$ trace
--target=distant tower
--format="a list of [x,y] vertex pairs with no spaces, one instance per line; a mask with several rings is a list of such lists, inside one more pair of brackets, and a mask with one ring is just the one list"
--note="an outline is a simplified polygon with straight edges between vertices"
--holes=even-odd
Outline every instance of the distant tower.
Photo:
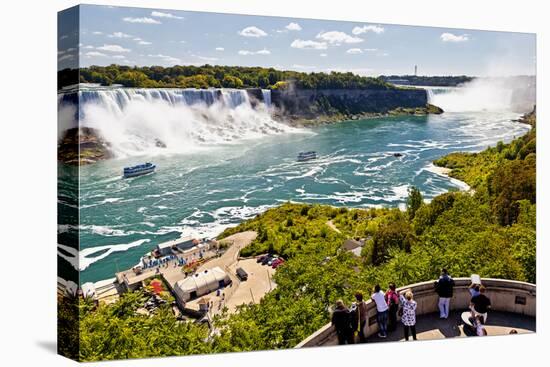
[[414,76],[417,76],[417,65],[415,65],[414,68]]

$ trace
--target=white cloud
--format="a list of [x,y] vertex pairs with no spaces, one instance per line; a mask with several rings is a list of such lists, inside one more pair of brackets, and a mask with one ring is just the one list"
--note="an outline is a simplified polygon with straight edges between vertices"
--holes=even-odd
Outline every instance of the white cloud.
[[325,53],[322,53],[318,56],[322,57],[326,57],[329,55]]
[[109,38],[131,38],[132,36],[128,34],[121,32],[115,32],[113,33],[108,35]]
[[241,55],[245,56],[250,55],[270,55],[271,53],[270,51],[264,48],[264,49],[257,51],[242,50],[238,51],[238,54]]
[[66,55],[62,55],[58,57],[58,62],[61,62],[67,60],[71,60],[75,58],[75,55],[71,54],[64,54]]
[[456,34],[446,32],[441,34],[440,39],[444,42],[464,42],[469,40],[469,36],[466,34],[458,35],[454,35]]
[[351,36],[343,32],[337,31],[331,31],[327,32],[321,32],[315,37],[324,41],[330,44],[339,45],[343,43],[350,44],[363,42],[363,38],[355,37]]
[[156,17],[166,18],[177,19],[183,19],[183,17],[172,15],[174,14],[162,12],[156,11],[152,11],[151,16]]
[[302,27],[297,23],[292,22],[285,26],[285,29],[291,31],[301,31],[302,29]]
[[310,40],[306,40],[296,39],[291,43],[291,47],[293,48],[304,49],[311,49],[322,50],[327,49],[327,43],[325,42],[321,42]]
[[364,33],[366,33],[370,31],[374,33],[379,34],[384,32],[384,28],[380,26],[374,25],[364,25],[366,26],[359,27],[357,26],[353,28],[352,32],[354,35],[358,35]]
[[104,33],[100,31],[95,31],[91,33],[94,35],[101,35]]
[[80,47],[83,49],[94,49],[94,46],[88,45]]
[[87,52],[85,55],[89,57],[106,57],[107,55],[103,53],[95,51],[89,51],[91,52]]
[[129,52],[132,50],[123,47],[119,45],[109,44],[105,44],[102,46],[96,48],[99,50],[107,51],[112,52]]
[[252,37],[257,38],[267,36],[267,33],[261,29],[254,26],[250,26],[245,28],[238,32],[239,35],[246,37]]
[[216,47],[215,50],[218,51],[223,51],[226,50],[222,47]]
[[364,52],[361,49],[357,48],[351,48],[346,51],[346,53],[351,54],[361,54]]
[[306,69],[311,70],[316,69],[316,67],[311,65],[294,64],[293,63],[292,67],[298,69]]
[[140,45],[151,45],[152,43],[147,41],[141,40],[137,43]]
[[149,54],[146,56],[154,58],[159,58],[168,63],[172,64],[176,64],[181,63],[181,59],[167,55],[159,54]]
[[112,58],[115,59],[124,59],[127,58],[123,55],[113,55]]
[[126,22],[133,23],[152,24],[161,24],[161,22],[155,19],[146,17],[137,18],[131,17],[124,17],[122,20]]
[[197,58],[201,60],[208,61],[215,61],[219,59],[216,57],[210,57],[197,55],[193,54],[192,56]]
[[363,50],[363,51],[370,52],[375,52],[379,50],[376,48],[366,48],[364,49]]

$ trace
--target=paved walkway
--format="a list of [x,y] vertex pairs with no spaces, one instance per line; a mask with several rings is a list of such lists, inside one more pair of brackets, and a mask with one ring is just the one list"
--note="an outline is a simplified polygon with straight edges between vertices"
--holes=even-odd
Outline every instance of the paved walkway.
[[[458,337],[463,337],[476,336],[462,324],[461,314],[464,310],[452,312],[448,319],[440,319],[438,313],[429,314],[418,317],[416,328],[418,340],[431,340]],[[521,315],[510,313],[492,311],[489,313],[486,326],[488,336],[504,335],[508,335],[513,328],[520,334],[532,332],[536,331],[536,319]],[[404,340],[403,324],[399,322],[396,332],[390,332],[387,338],[380,338],[376,335],[369,337],[367,342],[399,341]]]
[[330,220],[325,223],[329,228],[330,228],[338,233],[342,233],[341,232],[335,225],[332,221],[333,220]]
[[229,242],[231,244],[227,251],[220,256],[209,261],[200,266],[197,271],[198,272],[213,268],[217,266],[224,270],[225,270],[232,265],[237,262],[239,253],[241,249],[247,246],[256,238],[257,234],[255,231],[247,231],[245,232],[241,232],[227,237],[220,241],[220,243]]

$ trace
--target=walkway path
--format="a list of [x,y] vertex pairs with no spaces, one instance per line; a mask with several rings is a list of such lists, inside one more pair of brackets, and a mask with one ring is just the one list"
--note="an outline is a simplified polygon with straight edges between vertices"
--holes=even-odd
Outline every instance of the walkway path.
[[326,225],[329,227],[333,230],[339,233],[341,233],[341,231],[336,227],[332,221],[333,220],[330,220],[326,222]]
[[241,249],[247,246],[256,238],[257,234],[255,231],[248,231],[244,232],[241,232],[227,237],[219,241],[222,243],[227,242],[231,243],[231,244],[227,251],[218,258],[213,259],[205,263],[198,268],[197,272],[204,271],[204,270],[213,268],[217,266],[224,270],[225,270],[232,265],[237,262],[239,253]]

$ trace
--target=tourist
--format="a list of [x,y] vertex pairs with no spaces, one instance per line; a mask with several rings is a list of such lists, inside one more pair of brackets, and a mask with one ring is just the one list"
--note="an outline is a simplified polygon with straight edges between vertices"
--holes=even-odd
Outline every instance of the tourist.
[[472,283],[469,287],[469,291],[471,295],[471,297],[474,297],[480,294],[480,284],[476,284]]
[[483,324],[485,324],[487,320],[487,313],[491,306],[491,302],[489,298],[485,295],[486,289],[484,286],[480,286],[479,290],[480,294],[475,296],[471,298],[470,307],[471,308],[473,317],[477,317],[479,316],[483,319]]
[[354,315],[354,328],[358,335],[359,339],[359,343],[366,343],[365,327],[367,322],[367,306],[363,299],[363,294],[358,291],[355,295],[356,301],[354,309],[355,310]]
[[353,344],[353,331],[351,323],[351,317],[350,313],[348,309],[344,304],[342,300],[336,300],[336,306],[333,312],[332,317],[331,324],[335,327],[338,339],[338,345]]
[[416,333],[416,314],[417,302],[413,298],[413,294],[411,290],[405,291],[405,296],[401,295],[400,294],[399,298],[401,302],[402,310],[402,315],[401,320],[403,324],[404,328],[404,332],[405,340],[408,341],[409,339],[409,332],[414,340],[417,340]]
[[439,300],[438,305],[441,319],[447,319],[449,315],[450,307],[450,301],[453,295],[454,281],[449,275],[445,268],[441,270],[441,275],[439,279],[435,283],[436,292],[437,292],[439,296]]
[[386,300],[389,308],[388,311],[389,312],[388,317],[388,331],[395,331],[397,327],[397,313],[399,309],[399,295],[396,290],[396,286],[394,283],[390,283],[389,288],[385,295]]
[[378,336],[382,338],[387,338],[387,332],[388,310],[389,308],[385,299],[385,296],[379,285],[375,285],[374,292],[370,298],[375,302],[377,310],[377,320],[379,328]]
[[474,317],[474,322],[473,324],[476,331],[476,335],[479,336],[487,336],[487,332],[484,326],[483,317],[479,315],[478,315]]

